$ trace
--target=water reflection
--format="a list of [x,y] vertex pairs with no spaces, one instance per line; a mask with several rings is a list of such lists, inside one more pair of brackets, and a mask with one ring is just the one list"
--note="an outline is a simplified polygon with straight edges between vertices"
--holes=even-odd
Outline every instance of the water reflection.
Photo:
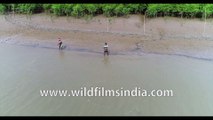
[[106,65],[108,65],[110,61],[109,60],[109,56],[104,56],[103,59],[103,63]]
[[59,50],[59,54],[60,58],[64,59],[64,55],[65,57],[64,53],[65,54],[63,50]]
[[[116,55],[104,56],[99,54],[95,54],[83,52],[74,52],[70,51],[35,48],[20,46],[8,46],[0,44],[0,55],[1,60],[0,65],[0,116],[9,115],[25,115],[40,116],[44,115],[48,116],[55,115],[61,116],[94,115],[128,115],[137,115],[135,116],[146,115],[150,116],[155,115],[212,115],[213,111],[213,98],[212,94],[213,90],[212,86],[213,63],[208,61],[197,60],[181,57],[154,55],[133,56],[123,55]],[[61,90],[78,90],[82,87],[97,87],[116,90],[122,87],[130,90],[137,86],[148,90],[155,89],[171,89],[175,92],[173,97],[95,97],[42,97],[38,94],[40,89]]]

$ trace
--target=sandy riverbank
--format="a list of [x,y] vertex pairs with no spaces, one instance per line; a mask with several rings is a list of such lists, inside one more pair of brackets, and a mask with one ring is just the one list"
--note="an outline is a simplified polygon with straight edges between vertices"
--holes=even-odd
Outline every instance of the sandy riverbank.
[[213,23],[211,19],[207,20],[206,26],[200,19],[184,19],[167,17],[161,18],[146,18],[144,23],[144,17],[139,15],[132,15],[128,18],[107,18],[102,16],[98,16],[91,19],[86,18],[78,19],[70,17],[53,17],[43,14],[36,14],[29,18],[25,15],[0,15],[0,21],[1,25],[0,30],[0,41],[3,45],[4,43],[22,45],[28,45],[36,47],[57,48],[57,38],[60,37],[69,50],[73,50],[72,49],[89,51],[101,53],[104,42],[108,42],[112,54],[121,53],[139,54],[150,53],[163,54],[178,55],[204,59],[213,60]]

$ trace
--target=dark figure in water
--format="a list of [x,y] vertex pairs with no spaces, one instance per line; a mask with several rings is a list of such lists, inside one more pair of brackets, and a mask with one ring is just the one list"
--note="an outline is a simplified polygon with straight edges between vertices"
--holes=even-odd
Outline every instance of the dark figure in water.
[[105,43],[104,48],[104,56],[107,55],[109,55],[108,45],[109,44]]
[[59,38],[58,42],[59,50],[62,49],[62,42],[60,38]]

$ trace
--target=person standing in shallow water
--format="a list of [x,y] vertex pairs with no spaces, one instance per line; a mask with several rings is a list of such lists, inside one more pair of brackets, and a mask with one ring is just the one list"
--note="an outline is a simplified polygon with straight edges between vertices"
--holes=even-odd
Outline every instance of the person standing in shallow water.
[[104,56],[107,55],[108,57],[109,54],[108,45],[109,44],[105,43],[104,48]]
[[60,38],[58,38],[58,42],[59,50],[62,49],[62,42]]

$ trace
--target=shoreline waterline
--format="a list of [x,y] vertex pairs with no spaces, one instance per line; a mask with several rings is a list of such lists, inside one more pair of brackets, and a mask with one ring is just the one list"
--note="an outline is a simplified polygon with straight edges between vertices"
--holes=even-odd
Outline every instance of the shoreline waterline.
[[[149,55],[160,55],[183,57],[193,59],[208,61],[213,61],[213,59],[212,58],[204,57],[198,57],[191,55],[180,54],[170,53],[166,53],[150,52],[146,52],[140,49],[135,48],[135,49],[123,51],[119,52],[120,51],[110,51],[110,56],[113,55],[134,55],[138,56]],[[58,48],[57,44],[55,44],[56,42],[52,43],[54,42],[48,41],[50,42],[49,44],[45,44],[41,42],[39,44],[38,42],[32,43],[26,43],[27,41],[22,42],[18,41],[9,43],[10,42],[4,41],[5,42],[1,41],[0,40],[0,44],[5,45],[3,44],[10,45],[19,46],[35,48],[48,49],[54,50],[58,50]],[[67,44],[62,45],[66,48],[63,49],[59,51],[69,51],[78,52],[91,53],[99,55],[102,55],[103,53],[103,51],[101,51],[93,50],[89,48],[85,48],[77,46],[74,46]]]

